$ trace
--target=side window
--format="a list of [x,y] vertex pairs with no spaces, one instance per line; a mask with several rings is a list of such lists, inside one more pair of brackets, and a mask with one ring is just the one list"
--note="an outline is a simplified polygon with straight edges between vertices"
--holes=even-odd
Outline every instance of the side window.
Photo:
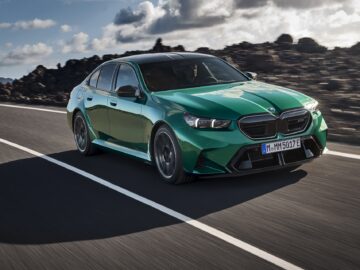
[[117,89],[120,87],[129,85],[137,88],[139,85],[137,77],[134,71],[129,65],[125,64],[121,64],[121,65],[118,72],[115,89]]
[[97,84],[97,88],[102,90],[111,91],[112,81],[113,75],[116,67],[116,63],[110,63],[105,65],[101,68],[101,69]]
[[100,69],[98,70],[91,75],[89,82],[89,86],[94,87],[96,88],[98,79],[100,73]]

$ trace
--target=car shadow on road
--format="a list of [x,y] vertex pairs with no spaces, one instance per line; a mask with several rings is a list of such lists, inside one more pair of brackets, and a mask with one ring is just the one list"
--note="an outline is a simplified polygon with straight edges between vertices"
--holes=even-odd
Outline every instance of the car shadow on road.
[[[145,205],[100,185],[70,171],[36,157],[0,164],[0,243],[31,244],[39,244],[99,239],[134,233],[179,223],[179,221]],[[292,172],[274,172],[235,178],[202,179],[190,184],[178,186],[169,185],[161,181],[154,167],[133,159],[110,153],[106,153],[91,157],[83,157],[75,151],[68,151],[51,155],[52,157],[77,167],[145,197],[195,219],[241,204],[247,201],[293,184],[297,182],[306,176],[306,172],[300,169]]]

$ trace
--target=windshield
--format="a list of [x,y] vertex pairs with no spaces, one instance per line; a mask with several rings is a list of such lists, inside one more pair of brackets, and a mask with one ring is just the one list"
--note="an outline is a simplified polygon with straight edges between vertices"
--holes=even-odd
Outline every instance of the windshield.
[[211,85],[245,81],[249,80],[245,76],[225,62],[217,58],[211,58],[207,57],[205,58],[189,59],[173,60],[164,62],[160,62],[140,64],[140,68],[147,86],[150,91],[161,91],[185,88],[190,88]]

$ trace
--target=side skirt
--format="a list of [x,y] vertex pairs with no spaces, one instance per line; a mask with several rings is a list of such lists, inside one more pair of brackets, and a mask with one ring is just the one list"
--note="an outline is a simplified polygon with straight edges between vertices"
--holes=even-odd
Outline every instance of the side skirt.
[[122,146],[109,142],[100,139],[96,139],[91,142],[93,143],[100,146],[104,148],[106,148],[131,156],[144,160],[148,162],[151,162],[150,154],[149,153],[145,153],[137,150],[132,149]]

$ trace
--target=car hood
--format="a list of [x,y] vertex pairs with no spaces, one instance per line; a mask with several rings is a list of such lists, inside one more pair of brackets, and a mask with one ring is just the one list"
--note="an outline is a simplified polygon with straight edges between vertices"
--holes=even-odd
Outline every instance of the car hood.
[[236,119],[243,115],[268,112],[278,114],[285,110],[302,107],[305,104],[312,101],[313,99],[305,95],[293,90],[278,86],[255,81],[250,81],[246,82],[217,85],[177,90],[173,90],[151,93],[157,102],[171,102],[186,111],[197,116],[210,117],[225,119]]

